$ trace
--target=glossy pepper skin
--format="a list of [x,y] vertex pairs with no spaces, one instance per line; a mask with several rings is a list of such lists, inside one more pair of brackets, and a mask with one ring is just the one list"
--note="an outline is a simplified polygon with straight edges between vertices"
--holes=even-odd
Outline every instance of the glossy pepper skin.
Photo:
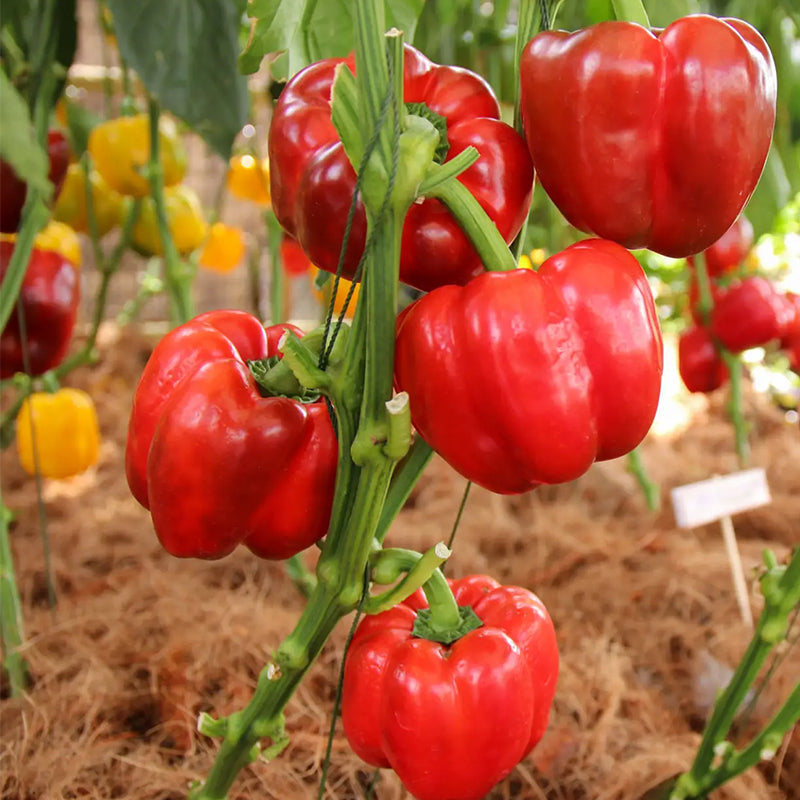
[[484,272],[465,287],[440,287],[409,306],[398,319],[395,368],[395,385],[409,394],[412,423],[427,442],[463,476],[497,493],[520,493],[543,483],[562,483],[579,477],[597,460],[615,458],[632,450],[647,433],[656,412],[662,373],[662,341],[652,294],[642,269],[630,253],[616,243],[586,239],[547,259],[538,271]]
[[346,657],[342,701],[344,732],[353,750],[370,765],[392,768],[417,800],[480,800],[532,750],[546,730],[558,675],[558,650],[552,622],[542,602],[532,592],[520,587],[502,586],[487,576],[475,575],[449,582],[459,606],[470,606],[484,624],[449,645],[415,637],[412,632],[418,609],[427,605],[419,594],[383,613],[365,618],[358,627]]
[[728,380],[729,374],[721,355],[707,329],[699,325],[692,325],[681,333],[678,342],[678,365],[681,378],[688,391],[694,393],[709,393],[720,387]]
[[62,388],[53,393],[34,392],[23,402],[16,423],[16,440],[18,456],[23,469],[30,475],[35,475],[37,469],[43,477],[58,479],[68,478],[81,473],[96,463],[99,455],[100,437],[98,420],[94,402],[85,391],[73,388]]
[[[0,159],[0,233],[11,233],[17,231],[27,192],[27,184],[18,177],[10,165]],[[47,147],[49,162],[48,178],[54,186],[54,197],[58,195],[68,167],[70,153],[68,141],[63,133],[56,129],[51,129],[48,133]]]
[[[39,375],[60,364],[68,350],[77,316],[80,293],[80,283],[77,267],[60,252],[33,248],[20,291],[25,327],[25,339],[29,360],[29,374]],[[0,378],[8,378],[16,372],[24,372],[26,365],[23,356],[23,335],[16,306],[0,336]],[[4,278],[14,249],[14,241],[0,240],[0,282]]]
[[766,42],[754,28],[739,20],[697,15],[680,18],[658,33],[628,21],[607,21],[573,33],[546,30],[533,38],[522,52],[520,68],[522,114],[525,133],[539,180],[550,197],[573,226],[632,248],[646,248],[673,257],[684,257],[705,250],[726,232],[751,196],[765,164],[774,125],[777,84],[774,62]]
[[306,404],[284,397],[262,397],[246,362],[276,355],[277,343],[287,326],[273,326],[266,331],[256,318],[244,312],[223,310],[205,313],[168,333],[156,346],[146,366],[134,396],[126,449],[126,474],[133,496],[151,512],[156,534],[166,550],[177,557],[223,558],[241,542],[261,558],[280,559],[295,555],[326,534],[336,471],[337,443],[324,402]]
[[741,352],[747,349],[765,345],[771,341],[784,339],[796,319],[797,312],[791,299],[777,288],[768,278],[753,275],[726,287],[717,297],[710,317],[710,331],[725,348],[733,352]]
[[[327,59],[311,65],[291,79],[282,92],[274,112],[269,137],[269,153],[272,207],[283,228],[298,240],[314,265],[334,273],[356,178],[331,120],[330,97],[335,69],[343,61],[353,70],[353,57],[346,59]],[[472,144],[480,152],[480,160],[457,178],[472,192],[507,242],[511,242],[521,228],[530,206],[533,172],[524,139],[500,119],[499,105],[490,87],[479,75],[460,68],[436,65],[411,46],[406,46],[404,64],[404,102],[423,103],[447,120],[448,160]],[[438,199],[430,198],[412,206],[405,220],[401,247],[400,280],[425,291],[446,284],[463,284],[483,270],[479,257],[451,214]],[[365,243],[366,219],[362,205],[358,207],[344,266],[344,276],[351,279]]]

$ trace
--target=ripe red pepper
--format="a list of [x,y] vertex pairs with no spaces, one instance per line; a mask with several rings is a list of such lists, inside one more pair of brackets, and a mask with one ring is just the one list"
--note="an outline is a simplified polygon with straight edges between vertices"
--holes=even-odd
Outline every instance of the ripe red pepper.
[[766,42],[752,26],[739,20],[695,15],[678,19],[659,33],[626,21],[606,21],[576,32],[544,31],[530,40],[521,57],[521,108],[525,132],[539,180],[549,196],[574,226],[632,248],[646,248],[676,258],[701,252],[719,239],[736,219],[756,186],[769,150],[775,118],[777,80],[774,63]]
[[[282,226],[299,241],[312,262],[321,269],[335,273],[356,178],[331,120],[330,95],[335,69],[342,61],[354,70],[353,56],[346,59],[328,59],[316,63],[295,75],[284,88],[273,114],[269,137],[270,180],[273,209]],[[478,161],[457,178],[472,192],[507,242],[511,242],[521,228],[530,206],[533,172],[524,139],[500,119],[499,105],[489,85],[479,76],[461,68],[436,65],[411,46],[405,46],[404,93],[405,103],[422,103],[447,121],[448,160],[472,145],[481,153]],[[454,218],[438,199],[430,198],[413,205],[405,220],[401,249],[400,280],[425,291],[449,283],[463,284],[484,269],[479,257]],[[351,279],[366,241],[366,216],[360,203],[352,228],[343,275]]]
[[709,393],[720,387],[728,380],[729,372],[707,329],[698,325],[692,325],[681,333],[678,342],[678,361],[679,373],[688,391],[695,393]]
[[156,533],[166,550],[177,557],[223,558],[241,542],[261,558],[280,559],[295,555],[326,534],[335,482],[337,442],[324,402],[304,403],[285,397],[263,397],[247,363],[275,356],[278,340],[288,326],[272,326],[265,331],[258,319],[244,312],[223,310],[205,313],[168,333],[154,349],[135,393],[126,447],[126,474],[132,493],[151,513]]
[[[27,184],[18,177],[10,165],[0,159],[0,233],[11,233],[17,231],[27,191]],[[70,153],[68,141],[61,131],[53,129],[48,132],[49,179],[54,185],[53,198],[57,197],[67,171]]]
[[656,412],[662,373],[662,340],[651,290],[637,260],[621,246],[604,240],[585,240],[546,260],[539,270],[482,273],[465,287],[440,287],[405,309],[398,322],[395,370],[397,388],[408,391],[413,424],[425,440],[463,476],[497,493],[520,493],[541,484],[571,481],[585,472],[595,460],[615,458],[632,450],[647,433]]
[[[715,242],[704,251],[706,269],[710,277],[718,277],[735,270],[742,265],[752,248],[754,241],[754,232],[752,224],[745,216],[740,215],[730,228]],[[694,267],[694,258],[690,256],[687,261]]]
[[351,747],[364,761],[376,766],[392,768],[417,800],[479,800],[539,742],[547,726],[558,674],[558,650],[552,622],[542,602],[531,592],[520,587],[502,586],[489,577],[476,575],[449,582],[459,606],[470,606],[484,624],[447,646],[412,634],[418,610],[428,604],[417,596],[381,614],[364,618],[354,636],[346,657],[342,701],[343,727]]
[[774,340],[782,340],[789,332],[797,317],[797,312],[792,301],[768,279],[760,276],[753,276],[742,279],[723,290],[718,296],[711,314],[710,331],[726,349],[736,352],[765,345]]
[[[16,305],[0,337],[0,378],[8,378],[16,372],[24,372],[26,365],[23,356],[23,346],[27,347],[30,375],[39,375],[56,366],[62,361],[69,347],[78,309],[80,293],[80,282],[77,267],[60,252],[33,248],[20,291],[20,298],[24,321],[24,338]],[[0,241],[0,282],[4,278],[15,246],[13,241]]]

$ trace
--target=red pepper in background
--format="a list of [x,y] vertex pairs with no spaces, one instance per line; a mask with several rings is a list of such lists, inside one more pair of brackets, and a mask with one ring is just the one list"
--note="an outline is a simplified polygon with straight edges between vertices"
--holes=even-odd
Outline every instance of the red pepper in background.
[[695,393],[709,393],[720,387],[728,380],[729,372],[707,329],[697,325],[692,325],[681,333],[678,342],[678,359],[679,373],[688,391]]
[[[730,228],[714,243],[704,251],[706,269],[710,278],[718,277],[735,270],[742,265],[753,247],[754,239],[754,232],[752,224],[745,216],[740,215]],[[689,256],[688,263],[694,267],[694,256]]]
[[522,119],[534,166],[542,186],[570,223],[580,229],[634,248],[646,248],[672,257],[684,257],[705,250],[724,234],[745,206],[761,174],[770,145],[775,118],[777,72],[765,39],[750,25],[739,20],[694,15],[677,20],[658,33],[624,20],[604,22],[573,33],[546,30],[533,38],[523,51],[520,66]]
[[[11,233],[17,231],[27,192],[27,184],[18,177],[10,165],[0,159],[0,233]],[[69,163],[70,151],[68,141],[61,131],[53,129],[48,132],[49,179],[54,185],[54,198],[58,197]]]
[[728,350],[737,353],[750,348],[763,346],[774,340],[781,340],[789,333],[797,317],[797,312],[792,301],[768,279],[760,276],[753,276],[744,279],[725,288],[716,299],[710,318],[710,332]]
[[[77,316],[80,294],[80,280],[76,266],[61,253],[34,247],[20,291],[20,299],[24,320],[24,336],[16,305],[0,337],[0,378],[8,378],[16,372],[24,372],[26,365],[23,356],[23,347],[27,347],[30,375],[39,375],[61,363],[68,350]],[[4,279],[14,248],[13,241],[0,241],[0,282]]]
[[388,611],[364,618],[356,631],[346,657],[342,701],[343,727],[350,745],[361,758],[375,766],[392,768],[417,800],[479,800],[532,750],[546,730],[558,674],[558,650],[552,622],[543,604],[533,593],[520,587],[502,586],[487,576],[472,576],[448,582],[459,606],[470,606],[483,624],[447,646],[412,634],[418,610],[428,604],[416,595]]
[[[289,234],[298,239],[311,261],[321,269],[335,273],[356,178],[331,120],[330,95],[336,67],[342,62],[354,69],[353,56],[346,59],[327,59],[308,66],[287,83],[274,110],[269,136],[269,155],[272,204],[276,217]],[[500,119],[499,104],[485,79],[462,68],[436,65],[411,46],[404,47],[404,102],[422,103],[447,121],[448,160],[472,145],[480,152],[479,161],[458,177],[486,211],[508,243],[513,240],[527,216],[532,192],[533,172],[524,139]],[[452,215],[438,199],[430,198],[411,206],[404,223],[399,278],[407,284],[426,291],[445,284],[463,284],[484,270],[478,255]],[[360,203],[354,220],[344,266],[344,277],[352,278],[365,243],[366,216]]]
[[465,287],[440,287],[409,306],[398,319],[395,370],[396,387],[409,393],[412,421],[422,437],[463,476],[498,493],[520,493],[541,484],[566,482],[581,476],[595,460],[613,459],[630,451],[644,438],[654,418],[660,391],[663,360],[661,335],[651,289],[637,260],[621,246],[603,240],[589,240],[577,243],[546,260],[538,271],[484,272]]
[[334,487],[338,445],[324,402],[305,403],[286,397],[263,397],[247,363],[276,355],[277,344],[284,330],[293,326],[277,325],[265,330],[256,318],[241,311],[213,311],[199,316],[167,334],[155,348],[145,368],[134,397],[126,449],[126,474],[132,493],[151,513],[155,530],[165,550],[176,556],[215,559],[227,555],[241,542],[261,558],[285,559],[310,546],[327,532]]

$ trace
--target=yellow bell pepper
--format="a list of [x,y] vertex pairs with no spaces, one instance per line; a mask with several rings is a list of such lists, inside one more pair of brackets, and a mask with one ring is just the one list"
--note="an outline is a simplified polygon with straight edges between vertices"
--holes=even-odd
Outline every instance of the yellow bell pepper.
[[34,392],[24,401],[17,417],[16,438],[18,457],[23,468],[28,474],[35,475],[37,468],[42,476],[57,479],[70,477],[82,473],[98,461],[100,438],[98,420],[93,400],[85,391],[72,388],[62,388],[54,393]]

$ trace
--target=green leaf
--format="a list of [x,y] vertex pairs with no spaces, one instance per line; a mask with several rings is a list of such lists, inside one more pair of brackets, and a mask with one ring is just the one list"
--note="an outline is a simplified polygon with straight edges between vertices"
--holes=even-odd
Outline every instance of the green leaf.
[[49,166],[48,154],[38,144],[33,134],[33,129],[26,102],[17,90],[13,86],[4,72],[0,70],[0,128],[2,132],[0,139],[0,158],[10,164],[17,176],[34,189],[39,191],[46,200],[52,193],[53,188],[48,178]]
[[781,210],[789,201],[791,197],[791,188],[784,165],[777,148],[773,145],[770,149],[764,170],[755,191],[749,201],[744,212],[753,225],[756,238],[771,231],[778,215]]
[[66,94],[63,100],[66,113],[67,129],[71,152],[78,159],[86,150],[89,136],[93,128],[102,121],[101,117],[81,104],[70,100]]
[[157,98],[162,106],[186,123],[223,157],[228,158],[235,137],[249,116],[249,100],[246,79],[240,74],[237,66],[240,19],[236,4],[226,0],[136,0],[107,0],[113,19],[121,55],[136,72],[148,91]]
[[[253,19],[250,37],[239,61],[240,69],[246,73],[256,72],[264,55],[284,52],[288,53],[287,78],[310,63],[325,58],[346,56],[354,47],[354,26],[352,2],[348,0],[249,0],[248,15]],[[418,18],[425,0],[385,0],[386,23],[388,27],[395,27],[403,31],[407,42],[412,41]]]

